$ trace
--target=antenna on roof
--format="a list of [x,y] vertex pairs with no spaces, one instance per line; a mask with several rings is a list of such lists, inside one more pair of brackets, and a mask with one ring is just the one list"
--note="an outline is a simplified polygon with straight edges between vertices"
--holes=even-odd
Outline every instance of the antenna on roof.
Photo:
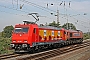
[[[30,13],[27,15],[31,15],[36,19],[35,24],[38,20],[39,22],[39,14],[37,13]],[[37,17],[34,16],[35,14],[36,16]]]

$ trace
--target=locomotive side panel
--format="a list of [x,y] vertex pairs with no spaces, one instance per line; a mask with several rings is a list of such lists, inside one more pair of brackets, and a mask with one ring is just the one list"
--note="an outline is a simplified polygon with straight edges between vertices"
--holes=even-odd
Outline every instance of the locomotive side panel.
[[67,33],[67,39],[69,40],[82,39],[83,39],[83,33],[81,31],[73,30],[67,30],[68,35]]
[[63,30],[58,30],[46,29],[39,29],[39,38],[40,42],[47,42],[57,40],[62,40],[63,37],[65,37],[62,31]]
[[39,41],[44,41],[44,30],[40,30],[39,28]]

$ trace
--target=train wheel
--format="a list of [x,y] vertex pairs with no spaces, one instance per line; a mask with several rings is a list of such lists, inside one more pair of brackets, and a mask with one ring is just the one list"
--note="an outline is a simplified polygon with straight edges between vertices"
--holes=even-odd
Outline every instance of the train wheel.
[[52,49],[52,45],[50,45],[49,44],[48,49]]
[[32,50],[28,51],[31,53],[35,53],[35,49],[33,48],[30,49]]
[[42,50],[41,46],[38,46],[38,49],[36,51],[37,53],[41,51],[42,51]]

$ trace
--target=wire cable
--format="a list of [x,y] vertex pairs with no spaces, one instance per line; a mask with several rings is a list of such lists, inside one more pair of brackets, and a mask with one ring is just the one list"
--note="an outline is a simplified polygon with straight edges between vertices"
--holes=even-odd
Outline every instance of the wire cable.
[[3,11],[0,10],[0,12],[2,12],[15,15],[26,17],[28,17],[30,16],[18,14],[9,12]]
[[14,8],[9,7],[1,5],[0,6],[1,7],[2,7],[14,10],[26,13],[27,13],[29,12],[19,10]]

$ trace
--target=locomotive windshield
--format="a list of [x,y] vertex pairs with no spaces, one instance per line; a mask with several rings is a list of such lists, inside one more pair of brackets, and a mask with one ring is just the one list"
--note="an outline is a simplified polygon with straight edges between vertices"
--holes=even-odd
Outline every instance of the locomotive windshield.
[[23,32],[27,33],[28,32],[28,28],[15,28],[14,32],[16,33]]

